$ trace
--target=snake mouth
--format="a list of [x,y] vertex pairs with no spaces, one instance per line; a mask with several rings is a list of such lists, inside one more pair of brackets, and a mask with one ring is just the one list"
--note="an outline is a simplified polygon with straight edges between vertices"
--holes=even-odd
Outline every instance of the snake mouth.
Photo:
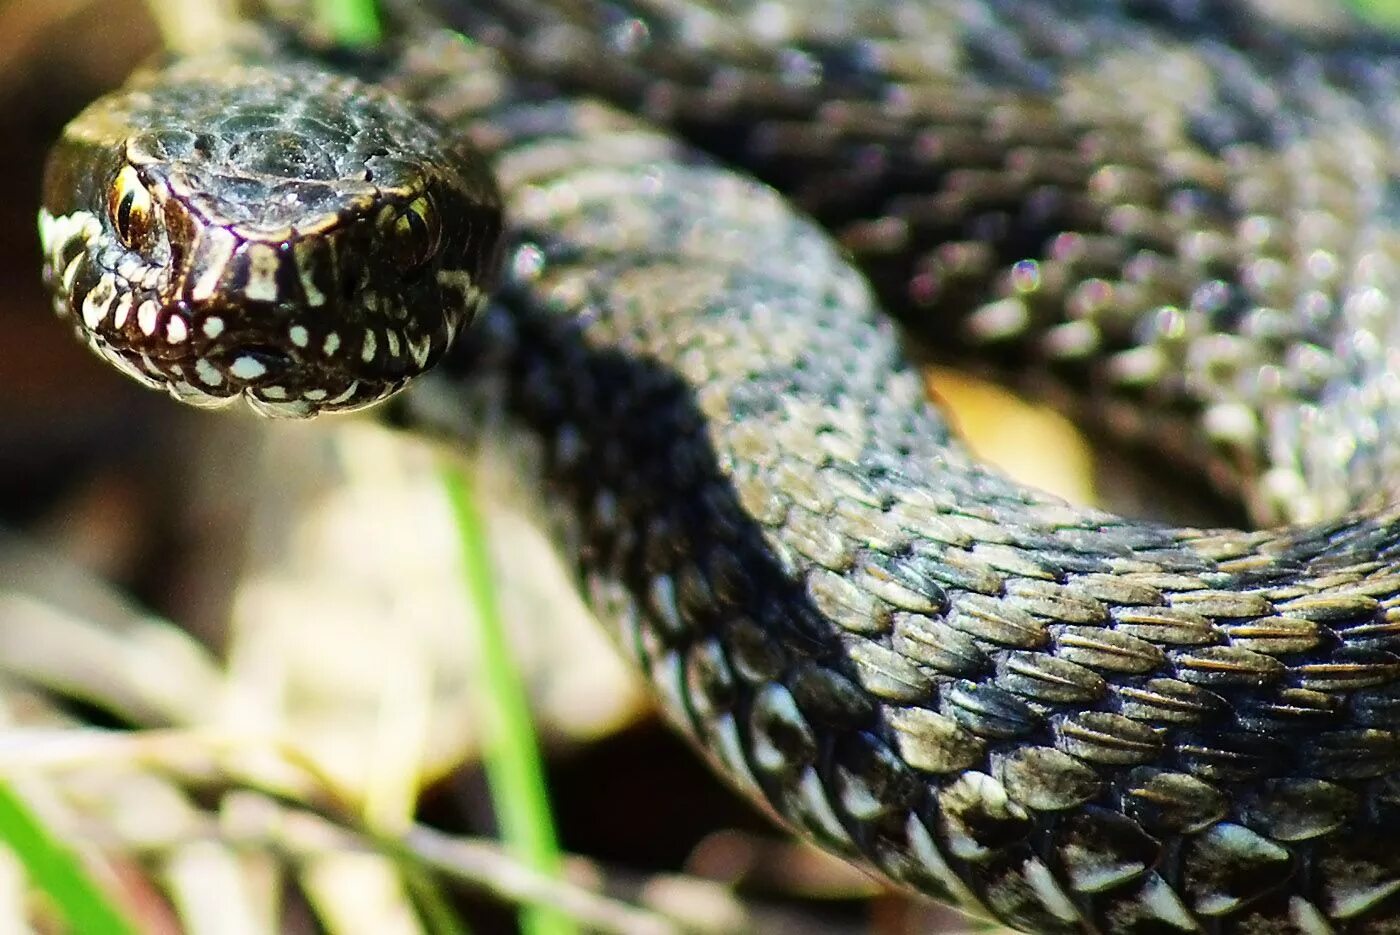
[[[323,353],[326,341],[318,347],[292,348],[232,340],[215,342],[181,362],[167,362],[158,381],[178,400],[206,407],[222,407],[242,400],[259,415],[283,418],[305,418],[321,412],[344,412],[366,407],[387,398],[407,384],[411,375],[393,377],[371,376],[348,369]],[[293,333],[306,332],[301,326],[292,326]]]

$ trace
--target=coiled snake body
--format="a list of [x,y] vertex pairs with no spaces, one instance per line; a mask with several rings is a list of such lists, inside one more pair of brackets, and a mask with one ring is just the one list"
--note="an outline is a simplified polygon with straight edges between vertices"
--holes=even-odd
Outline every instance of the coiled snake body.
[[[629,5],[503,0],[469,4],[460,23],[482,47],[434,34],[361,69],[432,115],[424,118],[377,87],[294,63],[265,43],[148,75],[75,120],[51,161],[41,222],[56,306],[101,353],[141,379],[199,403],[240,397],[275,415],[357,406],[390,394],[440,357],[443,363],[389,405],[400,424],[524,451],[592,606],[645,671],[671,715],[732,781],[818,843],[909,887],[1033,932],[1400,932],[1400,490],[1400,160],[1400,49],[1345,29],[1294,31],[1249,7],[1162,0],[730,3],[654,0]],[[973,350],[1049,377],[1120,430],[1202,464],[1241,491],[1258,517],[1295,523],[1260,532],[1176,529],[1067,506],[976,464],[931,403],[867,282],[913,334],[943,353]],[[676,129],[769,180],[832,229],[863,271],[778,196],[597,101],[602,97]],[[488,286],[500,209],[487,173],[460,139],[483,150],[503,193],[507,226],[496,298],[450,352],[444,351]],[[298,91],[290,113],[276,109],[277,85]]]

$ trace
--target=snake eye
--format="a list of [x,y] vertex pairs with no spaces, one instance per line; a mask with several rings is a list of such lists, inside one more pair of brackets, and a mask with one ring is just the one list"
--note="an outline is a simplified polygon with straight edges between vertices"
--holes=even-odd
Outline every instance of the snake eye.
[[155,225],[155,208],[153,199],[134,168],[127,166],[118,174],[109,191],[108,208],[113,225],[122,242],[128,249],[138,250],[148,242]]
[[440,218],[431,199],[425,194],[417,197],[400,213],[394,223],[395,259],[404,269],[414,269],[428,261],[436,250],[441,232]]

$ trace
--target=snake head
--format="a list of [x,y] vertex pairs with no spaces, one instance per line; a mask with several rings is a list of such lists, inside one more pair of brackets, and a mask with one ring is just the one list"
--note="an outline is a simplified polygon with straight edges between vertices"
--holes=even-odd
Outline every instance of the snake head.
[[500,200],[488,169],[466,144],[375,86],[304,63],[273,66],[215,57],[138,74],[121,90],[92,104],[67,127],[48,158],[40,223],[47,282],[58,310],[98,354],[138,380],[196,405],[217,406],[242,398],[263,415],[300,416],[362,407],[387,397],[437,361],[484,300],[501,226]]

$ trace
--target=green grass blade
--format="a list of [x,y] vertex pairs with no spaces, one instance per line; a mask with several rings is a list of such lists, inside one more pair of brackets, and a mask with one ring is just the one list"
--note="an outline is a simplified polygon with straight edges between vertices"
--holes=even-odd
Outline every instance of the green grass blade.
[[92,878],[76,854],[66,845],[52,835],[6,783],[0,781],[0,842],[8,846],[25,869],[32,884],[49,896],[75,935],[135,935],[136,929],[110,900],[103,890]]
[[[399,860],[406,890],[426,931],[432,935],[469,935],[470,929],[458,917],[440,887],[440,880],[423,867],[410,861]],[[399,857],[399,854],[391,854],[392,857]]]
[[[464,583],[477,620],[476,635],[479,649],[484,765],[503,841],[523,860],[541,872],[558,873],[561,863],[538,746],[529,715],[525,689],[513,661],[495,597],[493,573],[484,530],[471,486],[461,470],[449,465],[442,470],[444,484],[455,517],[462,551]],[[533,907],[522,913],[522,929],[529,935],[569,935],[577,930],[570,921],[553,911]]]
[[337,41],[350,45],[372,44],[382,38],[376,0],[316,0],[316,19]]
[[1372,25],[1393,33],[1400,32],[1400,0],[1346,0],[1345,5],[1361,18]]

